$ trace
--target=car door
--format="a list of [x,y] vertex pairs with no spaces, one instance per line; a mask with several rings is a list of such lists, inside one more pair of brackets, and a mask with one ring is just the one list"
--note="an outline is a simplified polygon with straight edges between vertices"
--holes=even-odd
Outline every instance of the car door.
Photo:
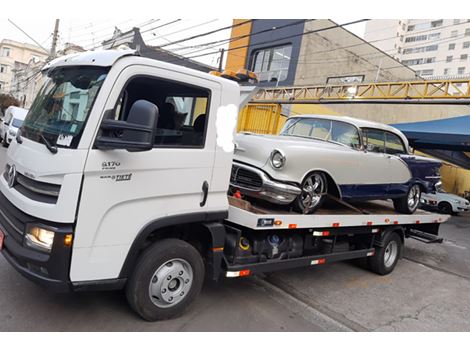
[[[149,224],[159,219],[175,216],[190,216],[197,213],[210,213],[220,211],[219,204],[214,204],[210,193],[212,172],[214,163],[216,138],[214,119],[220,100],[220,87],[216,82],[166,69],[136,65],[127,68],[119,75],[107,101],[105,110],[112,110],[114,119],[124,119],[133,102],[143,98],[157,105],[161,113],[158,120],[154,148],[148,151],[132,152],[125,150],[90,150],[84,172],[83,188],[78,215],[77,232],[72,261],[71,280],[78,281],[84,279],[117,278],[130,246],[138,233]],[[182,120],[186,124],[178,131],[174,125],[163,124],[170,119],[164,112],[166,104],[172,104],[179,114],[187,113]],[[196,134],[194,125],[204,114],[206,115],[201,134]],[[210,190],[205,202],[203,187]],[[200,98],[191,105],[190,99]]]
[[364,168],[366,181],[370,186],[366,188],[371,197],[376,197],[388,195],[392,184],[402,184],[407,182],[411,176],[408,169],[401,159],[392,154],[387,153],[386,131],[378,129],[363,129],[363,138],[365,147],[367,151],[364,156]]

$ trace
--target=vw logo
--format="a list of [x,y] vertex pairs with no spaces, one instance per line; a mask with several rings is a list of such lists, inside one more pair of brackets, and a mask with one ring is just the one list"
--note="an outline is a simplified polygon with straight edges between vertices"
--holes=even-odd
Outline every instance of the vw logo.
[[6,179],[9,187],[11,188],[14,186],[16,178],[16,169],[15,165],[11,165],[9,169],[6,176],[7,176]]

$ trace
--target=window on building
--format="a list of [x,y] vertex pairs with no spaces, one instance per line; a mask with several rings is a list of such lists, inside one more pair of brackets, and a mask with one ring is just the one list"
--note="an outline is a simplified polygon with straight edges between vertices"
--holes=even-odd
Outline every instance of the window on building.
[[459,67],[457,73],[458,75],[462,75],[465,74],[465,67]]
[[431,58],[426,58],[424,59],[424,63],[431,63],[435,62],[435,57],[429,57]]
[[460,19],[454,19],[453,22],[454,25],[458,25],[460,23]]
[[428,35],[428,40],[432,40],[439,39],[440,37],[440,33],[433,33]]
[[451,37],[457,37],[458,33],[458,31],[456,30],[452,31],[451,32]]
[[1,56],[5,57],[9,57],[11,54],[11,48],[7,47],[3,47],[1,52]]
[[408,32],[413,31],[415,28],[415,26],[413,25],[409,25],[407,29]]
[[431,28],[434,28],[442,26],[443,22],[443,20],[435,20],[437,21],[432,21],[431,24]]
[[443,75],[449,75],[450,73],[450,68],[445,68],[443,72]]
[[452,62],[453,60],[453,56],[447,56],[446,58],[446,62]]
[[417,47],[408,48],[404,49],[403,53],[406,54],[418,53],[425,52],[436,51],[438,50],[438,46],[437,44],[435,45],[431,45],[427,46]]
[[289,66],[291,58],[292,45],[287,45],[263,49],[255,51],[253,57],[252,69],[258,76],[260,81],[277,82],[281,82],[287,79]]
[[7,67],[8,69],[7,65],[0,65],[0,74],[3,73],[7,73]]
[[4,82],[0,81],[0,91],[2,91],[4,84]]
[[424,69],[426,70],[416,71],[416,74],[419,76],[432,76],[434,74],[434,70],[432,69]]
[[40,61],[40,58],[38,56],[34,55],[33,56],[32,54],[31,59],[34,63],[36,63]]
[[465,31],[465,36],[470,36],[470,28],[467,28]]
[[461,62],[462,61],[466,61],[468,59],[468,55],[466,54],[461,54],[460,57]]
[[462,46],[463,50],[464,49],[470,48],[470,41],[466,41],[468,42],[464,42]]
[[449,43],[448,50],[454,50],[456,45],[455,43],[451,43],[450,45]]

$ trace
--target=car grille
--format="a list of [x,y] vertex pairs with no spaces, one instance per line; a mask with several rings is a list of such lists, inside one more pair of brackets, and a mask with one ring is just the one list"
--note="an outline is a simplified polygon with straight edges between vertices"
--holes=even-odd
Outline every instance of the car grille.
[[243,166],[233,165],[231,173],[231,183],[233,186],[237,186],[254,190],[259,190],[262,186],[263,182],[261,177],[255,172],[242,167]]
[[[13,188],[26,197],[39,202],[47,203],[52,204],[56,204],[59,196],[60,190],[60,185],[51,184],[34,180],[18,172],[17,171],[16,177]],[[3,176],[7,180],[7,174],[9,170],[10,165],[7,165]]]

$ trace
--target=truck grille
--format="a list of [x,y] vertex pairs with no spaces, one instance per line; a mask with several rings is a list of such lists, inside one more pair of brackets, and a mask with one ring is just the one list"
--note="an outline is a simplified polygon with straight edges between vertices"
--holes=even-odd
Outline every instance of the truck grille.
[[243,166],[233,165],[231,173],[231,185],[236,186],[253,190],[257,190],[261,189],[263,182],[261,177],[255,172],[242,167]]
[[0,192],[0,223],[2,228],[13,238],[19,243],[23,243],[23,236],[25,228],[26,223],[34,221],[34,218],[22,212],[18,209]]
[[[51,184],[34,180],[18,172],[17,171],[13,188],[24,196],[36,201],[46,203],[52,204],[56,204],[59,196],[60,190],[60,185]],[[11,166],[7,165],[4,174],[4,178],[7,179],[7,175],[10,167]]]

